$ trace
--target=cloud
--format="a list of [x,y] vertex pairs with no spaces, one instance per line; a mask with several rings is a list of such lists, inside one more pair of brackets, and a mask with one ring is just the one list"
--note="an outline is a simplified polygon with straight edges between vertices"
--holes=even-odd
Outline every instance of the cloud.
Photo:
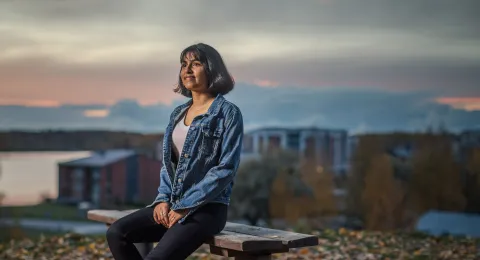
[[280,85],[279,82],[268,80],[263,80],[257,79],[253,81],[253,83],[259,86],[264,87],[276,87]]
[[[480,111],[468,111],[437,103],[436,98],[431,93],[415,91],[399,93],[379,90],[336,89],[294,88],[281,87],[267,88],[254,85],[238,84],[232,93],[225,97],[239,106],[244,116],[245,127],[247,131],[254,128],[268,126],[297,127],[314,126],[326,128],[337,128],[346,129],[353,133],[387,131],[423,131],[429,126],[435,127],[443,123],[452,131],[479,127]],[[120,101],[112,105],[64,105],[57,107],[40,107],[0,106],[0,129],[104,129],[145,132],[163,132],[168,122],[169,116],[173,108],[187,99],[180,99],[170,105],[162,104],[144,105],[132,99]],[[104,117],[90,117],[85,115],[85,111],[109,111]]]
[[0,6],[0,94],[6,101],[2,104],[22,104],[39,100],[51,100],[75,104],[103,103],[111,105],[120,100],[134,98],[142,104],[170,103],[175,97],[171,90],[178,71],[178,57],[181,50],[192,43],[201,41],[214,45],[222,54],[237,82],[251,82],[265,85],[326,88],[339,87],[373,88],[396,91],[428,90],[447,96],[479,96],[480,77],[480,33],[476,26],[480,21],[476,11],[480,6],[480,2],[473,0],[461,0],[454,2],[447,0],[402,1],[398,3],[393,1],[369,0],[360,2],[353,0],[321,1],[315,0],[298,2],[287,0],[243,1],[237,0],[219,2],[209,0],[190,2],[165,3],[156,1],[51,1],[1,1]]
[[445,104],[452,106],[452,107],[465,110],[470,111],[480,110],[480,98],[478,97],[460,97],[462,98],[454,97],[446,97],[444,98],[438,98],[437,101],[438,103]]
[[85,117],[96,117],[103,118],[109,115],[109,110],[105,109],[88,109],[90,110],[85,110],[83,114],[84,114]]

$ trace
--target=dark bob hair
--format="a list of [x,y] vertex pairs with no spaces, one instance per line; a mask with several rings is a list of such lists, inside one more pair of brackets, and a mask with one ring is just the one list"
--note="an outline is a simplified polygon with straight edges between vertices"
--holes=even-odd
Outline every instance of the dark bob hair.
[[[188,47],[181,52],[180,59],[181,64],[184,60],[185,56],[189,53],[193,54],[203,65],[207,80],[208,91],[216,96],[218,94],[224,95],[233,90],[235,84],[234,80],[229,73],[221,56],[215,48],[203,43],[198,43]],[[174,90],[175,92],[187,97],[192,97],[192,93],[183,85],[180,73],[179,72],[178,84]]]

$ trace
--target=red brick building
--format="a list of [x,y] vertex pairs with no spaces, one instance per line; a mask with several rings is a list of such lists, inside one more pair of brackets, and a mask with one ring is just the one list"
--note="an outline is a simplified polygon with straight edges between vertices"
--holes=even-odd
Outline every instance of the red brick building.
[[61,203],[76,203],[82,201],[88,201],[98,206],[107,207],[116,203],[149,203],[154,200],[157,194],[157,190],[160,181],[159,174],[162,162],[154,158],[147,157],[132,150],[105,150],[107,151],[94,152],[91,156],[70,161],[58,163],[58,201]]

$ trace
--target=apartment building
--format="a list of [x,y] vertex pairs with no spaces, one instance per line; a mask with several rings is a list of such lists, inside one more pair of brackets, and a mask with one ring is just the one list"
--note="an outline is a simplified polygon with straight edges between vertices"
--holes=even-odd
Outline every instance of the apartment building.
[[243,146],[242,159],[246,159],[259,158],[261,154],[278,148],[298,152],[301,158],[309,159],[315,161],[318,165],[327,166],[331,166],[336,173],[340,173],[345,172],[348,164],[348,160],[350,149],[348,134],[346,130],[327,129],[315,128],[275,128],[272,127],[253,130],[245,134]]

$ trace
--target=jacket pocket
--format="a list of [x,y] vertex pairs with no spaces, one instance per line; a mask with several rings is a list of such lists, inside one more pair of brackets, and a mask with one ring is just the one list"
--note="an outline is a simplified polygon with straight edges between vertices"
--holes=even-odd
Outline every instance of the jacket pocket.
[[219,144],[220,144],[222,136],[223,136],[224,128],[223,124],[224,122],[223,118],[216,119],[210,120],[202,124],[201,131],[202,132],[201,136],[202,140],[200,149],[202,154],[204,155],[210,156],[217,153]]

